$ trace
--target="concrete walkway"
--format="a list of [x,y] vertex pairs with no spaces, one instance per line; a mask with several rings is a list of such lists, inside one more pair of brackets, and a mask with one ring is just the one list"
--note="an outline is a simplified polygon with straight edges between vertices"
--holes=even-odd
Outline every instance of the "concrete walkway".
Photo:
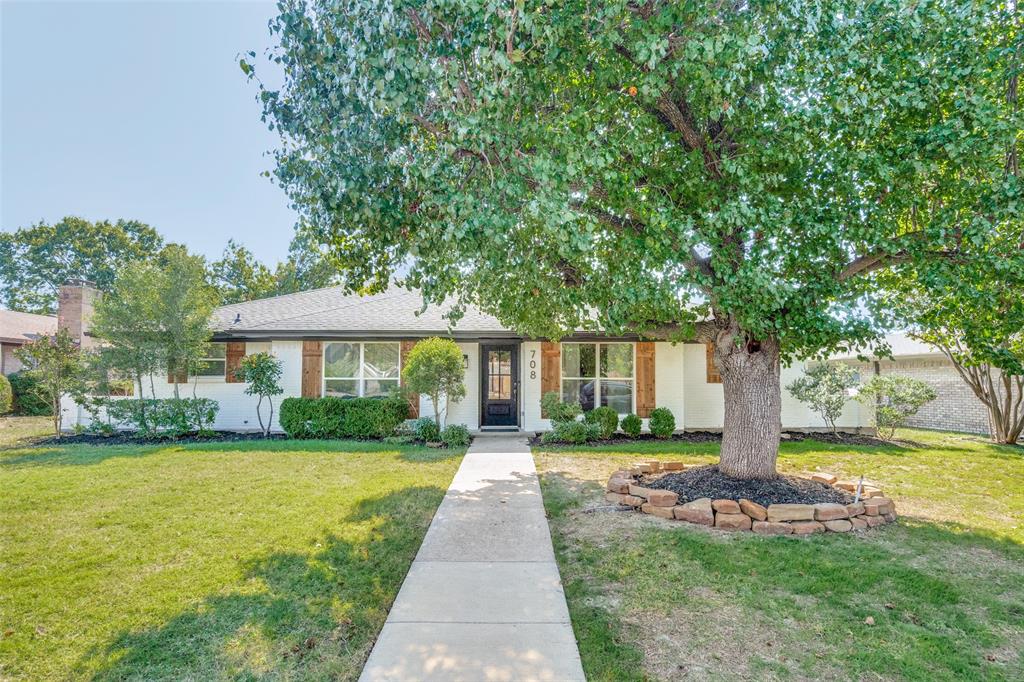
[[474,440],[433,520],[359,680],[411,680],[539,680],[585,680],[555,560],[532,455],[523,435],[517,434],[479,436]]

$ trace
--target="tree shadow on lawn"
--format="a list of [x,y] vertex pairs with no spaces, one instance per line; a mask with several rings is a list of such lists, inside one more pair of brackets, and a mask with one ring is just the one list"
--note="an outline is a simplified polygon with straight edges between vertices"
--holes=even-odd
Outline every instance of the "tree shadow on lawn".
[[247,678],[267,676],[324,679],[350,678],[358,674],[417,551],[443,490],[434,486],[420,486],[361,502],[345,521],[358,522],[381,520],[366,541],[352,543],[329,533],[308,552],[279,552],[240,562],[243,578],[220,594],[208,595],[201,603],[156,626],[141,630],[123,631],[108,644],[88,651],[76,665],[76,674],[98,680]]
[[136,458],[175,451],[196,452],[223,452],[256,453],[269,455],[335,452],[339,454],[361,454],[366,453],[397,454],[402,461],[431,463],[459,457],[465,453],[465,449],[451,449],[431,448],[415,445],[396,445],[377,441],[331,440],[254,440],[250,441],[225,441],[205,443],[161,443],[132,445],[74,444],[66,446],[55,445],[11,448],[8,453],[0,458],[0,467],[53,466],[71,466],[94,465],[112,458]]
[[[710,667],[709,674],[767,676],[772,670],[786,676],[858,679],[887,675],[907,679],[1021,679],[1024,669],[1024,543],[957,524],[939,524],[903,517],[898,524],[859,534],[823,534],[805,538],[757,536],[751,533],[729,533],[634,514],[580,510],[580,502],[600,495],[599,485],[555,474],[546,474],[544,488],[575,628],[592,679],[621,679],[630,677],[614,667],[616,658],[642,659],[641,652],[661,648],[662,660]],[[773,649],[761,644],[774,639]]]

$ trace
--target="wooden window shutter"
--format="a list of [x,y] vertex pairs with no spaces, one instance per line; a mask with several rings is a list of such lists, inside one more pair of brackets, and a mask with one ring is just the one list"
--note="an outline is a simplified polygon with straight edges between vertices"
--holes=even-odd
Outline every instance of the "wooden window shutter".
[[227,342],[226,347],[225,381],[229,383],[239,383],[243,380],[238,378],[236,374],[246,353],[246,346],[245,342]]
[[636,347],[636,414],[642,418],[648,418],[652,410],[656,407],[655,399],[655,351],[656,347],[654,342],[637,342]]
[[[560,344],[555,342],[542,342],[541,367],[541,395],[550,392],[560,392]],[[541,417],[547,419],[548,415],[542,411]]]
[[715,343],[706,343],[706,380],[708,384],[722,383],[722,379],[717,367],[715,360]]
[[319,341],[303,341],[301,388],[301,397],[321,398],[322,384],[323,343]]
[[[410,419],[417,419],[420,415],[420,397],[418,394],[408,395],[409,410],[408,414]],[[400,348],[400,368],[404,369],[408,355],[417,342],[416,340],[402,340]]]

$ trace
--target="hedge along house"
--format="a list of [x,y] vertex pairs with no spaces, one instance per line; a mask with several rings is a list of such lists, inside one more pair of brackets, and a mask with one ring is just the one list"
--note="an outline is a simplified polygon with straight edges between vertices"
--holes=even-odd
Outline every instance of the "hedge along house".
[[[623,415],[633,412],[645,419],[656,406],[670,408],[679,430],[720,430],[723,418],[723,390],[713,359],[713,349],[703,344],[657,342],[580,333],[557,342],[526,338],[501,325],[495,318],[471,307],[452,329],[444,315],[446,308],[434,306],[425,309],[419,292],[396,288],[371,296],[348,295],[338,286],[225,306],[216,310],[210,356],[199,377],[177,377],[190,385],[182,392],[189,396],[194,383],[196,396],[216,399],[221,405],[214,428],[226,430],[256,429],[256,398],[244,394],[244,386],[233,375],[244,355],[267,351],[282,361],[284,394],[276,400],[300,396],[373,397],[399,389],[402,364],[416,341],[433,336],[452,338],[462,351],[467,393],[461,402],[441,407],[447,423],[463,424],[471,430],[507,430],[540,431],[551,427],[540,407],[541,395],[554,390],[566,400],[579,400],[585,409],[607,404]],[[822,419],[783,390],[782,426],[789,430],[814,430],[824,428]],[[852,400],[838,424],[847,431],[869,427],[871,415]],[[433,416],[435,408],[425,396],[410,402],[410,417]],[[155,377],[156,397],[173,397],[173,376]],[[90,416],[83,410],[69,403],[67,424],[86,423]],[[802,373],[803,363],[782,369],[783,385]]]

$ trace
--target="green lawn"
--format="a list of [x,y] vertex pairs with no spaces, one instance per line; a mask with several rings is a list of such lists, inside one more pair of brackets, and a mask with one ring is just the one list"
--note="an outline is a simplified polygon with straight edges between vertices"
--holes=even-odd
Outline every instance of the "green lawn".
[[909,444],[877,447],[836,446],[810,441],[783,444],[779,469],[791,473],[824,469],[843,476],[876,479],[896,501],[901,523],[856,536],[828,534],[802,539],[724,533],[628,512],[611,511],[602,498],[603,482],[620,465],[650,458],[714,462],[718,444],[645,443],[634,446],[535,450],[561,571],[588,679],[606,680],[705,678],[812,679],[1024,680],[1024,449],[993,446],[974,436],[908,430],[899,435]]
[[461,452],[350,442],[255,442],[161,446],[92,446],[30,447],[11,443],[24,429],[0,429],[0,496],[0,679],[355,679],[461,458]]

